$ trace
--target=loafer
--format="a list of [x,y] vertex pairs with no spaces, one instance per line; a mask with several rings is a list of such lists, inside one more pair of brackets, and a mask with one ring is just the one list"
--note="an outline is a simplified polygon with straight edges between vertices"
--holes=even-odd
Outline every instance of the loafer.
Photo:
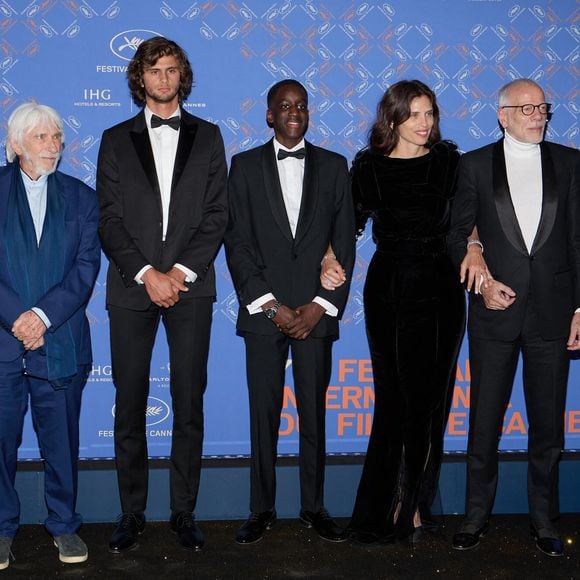
[[537,531],[533,526],[531,529],[531,533],[536,543],[536,547],[543,553],[548,556],[557,557],[564,555],[564,544],[558,536],[557,533],[552,530],[541,530]]
[[120,553],[134,549],[138,547],[138,536],[142,534],[145,528],[145,516],[132,513],[126,513],[121,515],[118,521],[117,526],[113,534],[109,543],[109,551],[113,553]]
[[59,536],[54,536],[54,545],[58,548],[60,561],[68,564],[85,562],[88,558],[88,548],[81,538],[76,534],[64,534]]
[[13,558],[11,551],[11,546],[13,541],[13,537],[0,537],[0,570],[6,569],[9,565],[9,561],[11,557]]
[[205,542],[204,534],[196,523],[192,514],[187,512],[181,512],[171,516],[170,525],[172,531],[177,534],[179,543],[184,549],[200,551],[203,547]]
[[347,535],[346,530],[338,526],[330,516],[327,510],[322,507],[317,513],[303,510],[300,511],[299,519],[306,528],[313,528],[322,539],[333,542],[343,542],[347,540]]
[[239,544],[251,544],[257,542],[262,539],[264,532],[271,529],[277,521],[277,515],[275,510],[270,510],[259,513],[252,512],[247,520],[239,529],[236,536],[236,542]]
[[489,524],[485,523],[484,525],[473,533],[462,532],[456,533],[453,537],[453,541],[452,545],[453,549],[463,551],[472,549],[479,545],[481,538],[485,536],[489,528]]

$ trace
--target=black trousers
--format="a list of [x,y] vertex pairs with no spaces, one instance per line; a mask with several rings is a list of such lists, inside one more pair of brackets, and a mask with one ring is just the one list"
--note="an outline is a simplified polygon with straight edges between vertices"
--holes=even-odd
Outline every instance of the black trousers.
[[275,470],[286,365],[290,349],[299,422],[299,464],[301,508],[308,511],[317,512],[323,505],[323,495],[326,452],[325,413],[326,390],[330,379],[332,338],[309,338],[305,340],[292,340],[282,333],[267,335],[245,333],[247,375],[250,409],[251,447],[251,487],[250,510],[258,513],[275,508],[276,484]]
[[471,373],[470,422],[468,442],[468,475],[466,505],[466,516],[461,531],[472,533],[487,521],[493,506],[498,478],[498,445],[505,412],[511,395],[514,378],[520,352],[523,360],[523,384],[529,428],[528,437],[528,495],[531,520],[536,529],[550,527],[550,522],[559,515],[558,480],[558,465],[564,442],[564,422],[565,400],[570,358],[566,349],[566,338],[549,341],[543,340],[538,332],[536,312],[529,304],[523,329],[515,340],[502,342],[469,337]]
[[213,298],[199,298],[180,301],[168,310],[154,305],[144,312],[109,306],[113,378],[116,387],[115,418],[115,447],[118,482],[123,513],[143,513],[146,509],[148,486],[148,458],[146,434],[146,409],[149,390],[149,375],[152,352],[159,322],[163,322],[168,340],[170,364],[170,389],[172,402],[173,422],[170,468],[170,497],[172,513],[191,512],[195,509],[200,477],[203,436],[203,396],[207,381],[207,364],[212,314]]

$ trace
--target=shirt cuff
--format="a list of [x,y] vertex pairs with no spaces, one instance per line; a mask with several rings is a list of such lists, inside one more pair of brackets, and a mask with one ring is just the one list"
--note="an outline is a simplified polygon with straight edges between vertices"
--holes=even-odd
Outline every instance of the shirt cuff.
[[338,308],[328,301],[318,296],[317,296],[311,301],[318,304],[324,308],[326,312],[326,314],[332,317],[337,317],[338,313]]
[[42,321],[45,325],[48,330],[51,326],[51,323],[49,319],[46,315],[43,310],[37,307],[32,307],[31,309]]
[[578,308],[575,310],[575,314],[578,313],[580,313],[580,308]]
[[174,266],[176,268],[183,272],[185,276],[184,282],[191,283],[195,282],[197,278],[197,274],[188,268],[179,263],[175,263]]
[[272,293],[268,293],[258,298],[248,305],[246,307],[251,316],[252,315],[264,312],[263,311],[262,308],[263,305],[272,300],[276,300]]
[[135,282],[137,282],[137,284],[144,284],[144,283],[141,278],[145,272],[152,268],[152,266],[150,265],[146,265],[138,272],[134,278]]

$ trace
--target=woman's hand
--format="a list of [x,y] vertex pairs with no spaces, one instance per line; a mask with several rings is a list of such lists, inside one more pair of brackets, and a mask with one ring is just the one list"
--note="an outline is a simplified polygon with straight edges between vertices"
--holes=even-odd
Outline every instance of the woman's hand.
[[460,267],[460,280],[462,284],[466,281],[466,288],[469,293],[473,289],[475,294],[479,294],[482,286],[486,287],[489,281],[493,280],[483,256],[482,249],[476,244],[471,244],[468,248]]
[[322,287],[328,290],[334,290],[342,285],[346,280],[346,275],[344,270],[341,265],[333,254],[326,254],[322,260],[320,280]]

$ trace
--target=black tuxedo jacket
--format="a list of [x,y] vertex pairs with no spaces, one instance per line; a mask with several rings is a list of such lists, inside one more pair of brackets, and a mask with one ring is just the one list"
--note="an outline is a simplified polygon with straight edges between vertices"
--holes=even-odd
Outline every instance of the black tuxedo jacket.
[[218,127],[182,110],[180,132],[173,174],[166,240],[162,243],[162,215],[161,196],[152,151],[143,110],[137,116],[104,131],[98,157],[97,188],[101,211],[99,230],[103,248],[110,260],[107,282],[107,304],[141,311],[149,307],[151,303],[144,286],[136,283],[133,278],[148,263],[161,272],[166,272],[177,262],[197,273],[197,279],[179,299],[215,296],[215,276],[213,261],[221,243],[227,222],[227,169],[222,138]]
[[464,155],[461,160],[448,242],[454,260],[458,266],[465,253],[467,237],[476,224],[485,250],[484,257],[494,278],[510,286],[517,294],[515,302],[505,311],[487,310],[481,297],[470,294],[468,327],[471,335],[484,339],[513,340],[521,330],[528,300],[534,301],[539,318],[539,331],[545,340],[568,337],[573,311],[580,306],[580,151],[546,141],[541,143],[543,198],[540,224],[530,253],[526,248],[512,202],[508,187],[503,140]]
[[228,184],[230,215],[225,241],[228,262],[240,303],[237,325],[239,331],[263,334],[273,334],[277,332],[276,326],[262,314],[250,315],[246,307],[256,299],[270,292],[282,303],[293,308],[311,302],[316,295],[337,306],[339,317],[324,316],[310,335],[316,337],[338,335],[338,320],[345,307],[349,287],[348,283],[334,291],[327,291],[320,286],[320,263],[330,242],[350,281],[355,249],[354,214],[346,158],[306,142],[305,169],[301,204],[295,239],[292,235],[282,194],[272,139],[264,145],[233,157]]

